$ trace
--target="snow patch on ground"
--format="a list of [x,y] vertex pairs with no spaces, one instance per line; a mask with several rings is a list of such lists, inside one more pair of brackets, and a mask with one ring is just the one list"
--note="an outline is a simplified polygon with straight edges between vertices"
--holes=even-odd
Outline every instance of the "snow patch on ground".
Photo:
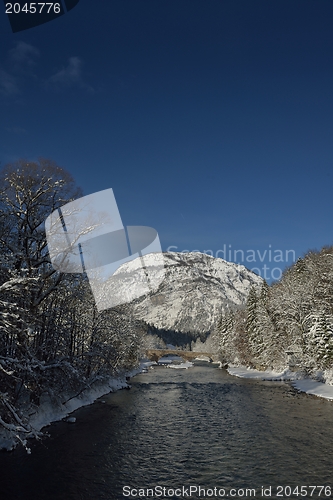
[[194,359],[194,361],[200,361],[211,362],[211,360],[208,356],[202,355],[199,356]]
[[139,373],[144,369],[146,369],[150,367],[150,366],[157,365],[157,362],[148,360],[142,360],[140,363],[140,367],[138,371],[135,371],[134,374],[133,374],[132,371],[130,376],[135,376],[133,375],[135,374]]
[[133,374],[130,375],[133,376],[137,374],[138,373],[148,373],[149,369],[150,368],[154,365],[158,365],[157,364],[155,361],[151,361],[146,359],[144,361],[143,359],[140,363],[139,371],[137,371]]
[[193,363],[188,361],[185,362],[177,365],[173,364],[169,364],[168,367],[168,368],[179,369],[187,369],[193,366]]
[[271,371],[267,370],[265,371],[261,371],[249,368],[243,367],[235,367],[229,366],[227,370],[229,374],[242,378],[251,378],[269,381],[286,381],[295,380],[301,376],[301,375],[296,372],[293,372],[288,369],[284,369],[283,371]]
[[298,372],[293,372],[288,369],[284,369],[282,372],[268,371],[270,370],[262,371],[256,370],[244,367],[229,367],[227,370],[229,374],[237,377],[258,379],[268,381],[291,381],[293,387],[302,392],[324,398],[329,400],[333,400],[333,386],[325,383],[308,378]]
[[330,400],[333,400],[333,386],[331,385],[320,382],[310,379],[304,379],[302,380],[298,380],[292,383],[294,387],[303,392]]

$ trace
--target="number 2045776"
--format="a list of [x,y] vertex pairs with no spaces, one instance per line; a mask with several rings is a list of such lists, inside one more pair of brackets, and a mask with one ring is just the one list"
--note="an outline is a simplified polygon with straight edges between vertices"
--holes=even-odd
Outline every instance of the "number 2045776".
[[18,3],[6,3],[5,7],[7,14],[18,14],[22,12],[27,14],[31,14],[50,13],[52,12],[57,14],[61,12],[61,7],[60,3],[55,3],[51,2],[47,3],[43,3],[37,2],[39,3],[26,3],[22,5]]
[[294,487],[288,486],[277,486],[275,496],[284,498],[297,496],[304,497],[320,497],[324,498],[331,497],[331,486],[298,486]]

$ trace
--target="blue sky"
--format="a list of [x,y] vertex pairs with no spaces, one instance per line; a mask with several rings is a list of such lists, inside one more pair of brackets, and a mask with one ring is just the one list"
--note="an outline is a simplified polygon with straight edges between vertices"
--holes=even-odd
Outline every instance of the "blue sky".
[[[159,233],[163,249],[173,246],[180,250],[210,250],[214,253],[225,248],[259,251],[268,267],[284,268],[285,262],[270,262],[268,250],[294,250],[296,258],[310,249],[333,243],[332,204],[333,126],[333,5],[331,1],[201,0],[81,0],[73,10],[56,20],[32,29],[13,34],[5,14],[0,15],[0,160],[2,165],[22,157],[32,160],[40,156],[52,159],[71,172],[86,195],[112,186],[125,225],[152,225]],[[249,268],[262,266],[259,256],[256,262],[242,262]]]

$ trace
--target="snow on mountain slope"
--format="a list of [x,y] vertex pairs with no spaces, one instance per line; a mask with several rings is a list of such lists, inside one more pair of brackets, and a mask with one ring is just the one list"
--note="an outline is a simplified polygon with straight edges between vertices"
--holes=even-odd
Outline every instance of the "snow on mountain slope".
[[[163,253],[165,277],[156,290],[141,297],[132,302],[130,306],[134,316],[156,326],[157,328],[189,332],[203,333],[208,332],[223,310],[244,304],[251,286],[260,287],[263,282],[262,278],[242,266],[198,252],[186,253],[167,252]],[[137,266],[139,258],[122,266],[116,274],[126,273]],[[149,254],[149,265],[160,264],[161,254]],[[130,281],[124,281],[124,286],[130,286]],[[118,287],[122,285],[118,281]]]

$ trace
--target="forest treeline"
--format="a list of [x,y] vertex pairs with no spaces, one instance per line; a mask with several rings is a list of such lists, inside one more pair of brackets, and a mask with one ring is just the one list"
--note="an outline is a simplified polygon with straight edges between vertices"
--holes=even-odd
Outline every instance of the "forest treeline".
[[43,158],[34,162],[23,160],[5,166],[0,173],[0,428],[14,440],[25,443],[27,437],[40,436],[29,424],[29,418],[45,399],[59,403],[60,394],[74,395],[88,389],[96,382],[125,373],[137,365],[146,348],[163,347],[169,343],[188,349],[219,353],[221,361],[264,369],[268,368],[281,369],[289,366],[331,383],[333,379],[333,247],[325,247],[320,252],[312,251],[285,271],[281,280],[269,286],[265,281],[260,288],[251,288],[245,307],[224,311],[206,340],[207,334],[200,338],[194,333],[162,330],[135,319],[132,305],[124,305],[101,312],[97,311],[86,274],[62,273],[53,268],[49,259],[44,222],[53,211],[83,195],[71,175],[52,161]]
[[209,343],[220,352],[221,360],[227,363],[236,363],[261,369],[273,368],[278,370],[288,367],[303,371],[303,373],[318,377],[332,383],[333,351],[333,247],[325,247],[320,251],[310,251],[303,258],[299,258],[292,266],[285,271],[280,281],[269,286],[265,281],[260,289],[251,288],[247,301],[246,306],[236,311],[227,311],[222,314],[209,339]]
[[132,318],[125,305],[98,313],[88,282],[84,274],[65,274],[53,269],[49,259],[44,226],[44,221],[52,212],[66,203],[82,196],[71,175],[50,160],[41,159],[35,163],[24,160],[6,166],[0,173],[0,427],[20,440],[38,434],[31,427],[22,409],[30,408],[30,414],[35,411],[46,393],[50,401],[58,399],[60,393],[74,394],[90,387],[92,383],[104,377],[117,375],[135,366],[141,354],[142,337],[146,332],[145,324]]

